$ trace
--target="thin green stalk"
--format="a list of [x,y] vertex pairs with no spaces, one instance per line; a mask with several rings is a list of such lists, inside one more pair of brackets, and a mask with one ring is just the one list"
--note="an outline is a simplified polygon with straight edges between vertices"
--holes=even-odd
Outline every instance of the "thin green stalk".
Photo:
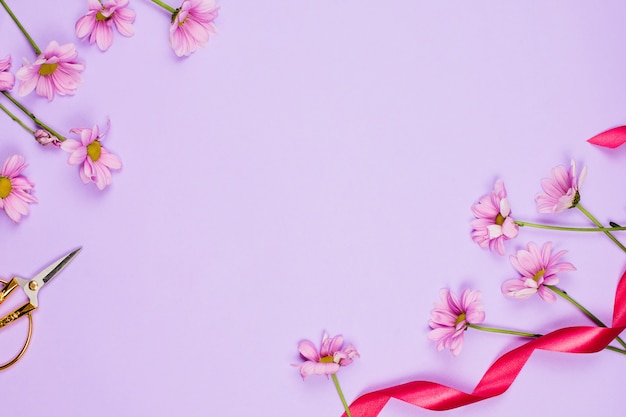
[[[579,202],[576,206],[580,211],[592,221],[595,225],[599,227],[603,227],[603,225],[592,215],[582,206],[581,206]],[[613,236],[608,230],[604,232],[622,251],[626,252],[626,247]]]
[[[580,310],[592,321],[597,325],[601,327],[607,327],[603,322],[592,313],[579,303],[571,297],[564,291],[555,286],[549,285],[545,285],[556,294],[568,301]],[[619,337],[615,338],[622,346],[626,348],[626,342]]]
[[604,349],[612,351],[626,355],[626,350],[620,349],[612,346],[608,346]]
[[497,333],[505,334],[509,334],[519,336],[533,338],[537,338],[543,335],[539,334],[536,334],[505,329],[497,328],[482,326],[476,324],[468,323],[468,327],[483,331]]
[[[468,323],[468,327],[483,331],[495,333],[506,334],[514,335],[519,336],[531,338],[537,338],[543,336],[542,334],[536,334],[505,329],[489,327]],[[626,355],[626,350],[611,346],[607,346],[605,349]]]
[[4,0],[0,0],[0,4],[1,4],[24,35],[35,51],[36,55],[40,55],[41,51],[40,49],[16,17],[8,6]]
[[35,132],[26,125],[18,118],[4,106],[0,103],[0,109],[4,111],[10,118],[16,122],[23,128],[27,131],[32,134]]
[[[171,13],[174,14],[178,11],[177,10],[169,5],[165,3],[160,0],[152,0],[153,2]],[[3,0],[0,0],[1,1]]]
[[65,137],[57,132],[49,126],[40,120],[31,112],[18,101],[7,92],[5,91],[0,92],[6,97],[13,103],[37,125],[42,127],[56,137],[61,141],[65,141],[66,139]]
[[347,417],[352,417],[348,404],[346,401],[338,381],[336,374],[331,374],[331,377],[333,381],[344,408],[346,413]]
[[617,227],[613,228],[597,227],[590,228],[572,227],[557,226],[541,224],[534,223],[516,220],[514,223],[521,227],[527,226],[528,227],[544,229],[563,231],[580,232],[601,232],[618,231],[622,231],[626,230],[626,227]]

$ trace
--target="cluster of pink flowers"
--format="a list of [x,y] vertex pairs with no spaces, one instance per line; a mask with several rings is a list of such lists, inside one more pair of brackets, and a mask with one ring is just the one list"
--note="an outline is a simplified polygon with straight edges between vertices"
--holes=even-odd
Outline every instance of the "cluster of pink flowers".
[[[557,298],[552,290],[559,281],[559,273],[577,270],[572,263],[559,261],[567,252],[562,250],[553,254],[553,243],[548,242],[539,247],[533,241],[510,257],[510,262],[520,276],[504,282],[501,287],[502,293],[508,297],[523,300],[538,294],[540,298],[547,302],[554,302]],[[428,338],[436,344],[437,350],[449,349],[454,356],[458,355],[463,348],[464,334],[469,327],[476,327],[485,320],[480,291],[465,289],[459,298],[449,289],[441,289],[440,300],[436,302],[430,314]],[[504,241],[518,237],[520,224],[511,218],[511,208],[503,181],[498,179],[490,193],[481,197],[471,208],[476,219],[472,221],[472,239],[483,248],[487,248],[501,255],[505,254]],[[560,165],[552,169],[550,178],[546,178],[541,181],[543,191],[535,197],[538,213],[557,213],[578,205],[580,200],[579,190],[586,174],[586,166],[577,179],[575,163],[571,162],[569,171]],[[298,366],[303,377],[315,374],[334,374],[343,366],[351,363],[353,357],[359,357],[352,345],[343,350],[343,337],[330,338],[325,333],[319,352],[310,341],[305,341],[300,344],[298,349],[305,362]]]
[[[0,109],[31,134],[40,145],[58,148],[70,153],[67,164],[80,166],[79,175],[83,183],[94,183],[100,191],[111,184],[111,171],[121,169],[122,165],[120,158],[107,150],[102,144],[102,140],[109,129],[109,122],[104,132],[100,133],[97,125],[92,128],[70,128],[70,133],[78,135],[79,140],[68,139],[39,119],[22,104],[12,93],[17,81],[17,96],[25,96],[33,92],[51,101],[57,96],[65,96],[74,95],[82,80],[81,74],[85,69],[85,63],[78,59],[78,51],[73,43],[60,44],[53,40],[41,51],[8,6],[3,1],[2,6],[31,45],[36,55],[34,61],[25,63],[13,74],[11,70],[12,59],[10,55],[0,60],[0,93],[8,102],[29,119],[34,126],[30,126],[5,105],[0,105]],[[77,22],[76,30],[79,37],[89,37],[90,42],[96,42],[101,49],[107,49],[112,44],[112,25],[123,35],[130,37],[133,33],[133,22],[136,14],[127,8],[128,0],[113,0],[103,4],[98,0],[88,0],[89,13]],[[38,201],[32,195],[33,183],[21,174],[26,165],[23,156],[15,155],[7,159],[0,180],[0,206],[14,222],[19,222],[22,216],[29,214],[28,204]]]
[[[504,241],[518,237],[519,226],[511,217],[511,208],[503,181],[499,178],[495,184],[492,192],[480,198],[478,203],[472,206],[472,212],[476,218],[471,222],[472,230],[471,235],[473,240],[482,247],[497,252],[501,255],[505,254]],[[584,167],[579,178],[577,178],[575,164],[572,160],[570,169],[566,170],[563,166],[558,166],[552,169],[551,178],[544,178],[541,182],[543,193],[538,193],[535,198],[537,205],[537,212],[542,213],[558,213],[576,206],[580,199],[579,189],[586,175],[586,167]]]
[[[62,142],[44,130],[40,129],[35,132],[38,141],[43,145],[55,145],[70,153],[67,164],[80,166],[79,173],[81,180],[85,183],[94,183],[100,191],[111,184],[111,170],[119,170],[123,166],[119,157],[110,153],[101,143],[109,127],[108,123],[105,131],[100,133],[97,125],[92,128],[75,128],[70,131],[80,136],[80,140],[68,139]],[[0,209],[3,209],[10,219],[17,223],[21,221],[21,217],[29,214],[28,204],[37,202],[36,198],[31,194],[35,184],[21,173],[27,165],[22,155],[13,155],[6,160],[0,172]]]
[[[574,271],[575,267],[570,262],[557,262],[567,251],[561,251],[552,255],[552,243],[548,242],[542,246],[541,250],[532,242],[527,245],[527,250],[520,250],[509,258],[512,264],[521,277],[505,281],[502,285],[502,292],[505,296],[518,299],[526,299],[537,293],[544,301],[551,302],[556,301],[556,295],[546,286],[553,286],[559,283],[558,273],[569,271]],[[485,320],[480,291],[465,289],[459,301],[449,289],[442,289],[440,296],[440,301],[435,304],[435,308],[431,311],[429,325],[432,329],[428,335],[429,339],[435,342],[438,350],[449,349],[455,357],[460,353],[463,345],[463,334],[470,324],[479,324]]]
[[[14,76],[11,72],[11,56],[0,60],[0,91],[12,101],[17,103],[19,108],[24,108],[9,94],[15,83],[16,78],[21,81],[18,91],[20,95],[27,94],[34,90],[52,100],[56,94],[73,94],[80,77],[78,73],[84,66],[73,61],[76,56],[75,48],[71,44],[60,46],[54,40],[34,63],[22,66]],[[101,140],[109,129],[109,122],[103,134],[99,134],[97,125],[93,129],[81,128],[74,128],[69,131],[80,136],[82,144],[75,140],[65,138],[57,133],[53,134],[46,125],[29,112],[25,112],[28,117],[32,119],[36,126],[31,132],[36,141],[41,145],[58,147],[71,153],[68,163],[72,165],[81,165],[80,176],[84,183],[93,182],[101,190],[111,183],[111,170],[121,169],[121,160],[101,145]],[[19,221],[19,216],[11,216],[14,220]],[[86,150],[89,146],[91,151]]]
[[[169,35],[170,45],[177,56],[188,56],[199,48],[205,46],[209,39],[210,35],[216,32],[214,22],[218,15],[218,7],[214,0],[184,0],[179,8],[175,9],[161,2],[152,0],[172,14]],[[136,16],[135,12],[128,8],[129,0],[112,0],[104,2],[97,0],[88,0],[88,12],[77,21],[75,27],[76,36],[82,39],[88,39],[90,44],[96,43],[100,50],[105,51],[113,44],[113,28],[115,27],[122,36],[130,37],[135,33],[132,25]]]
[[[531,298],[535,293],[546,302],[553,302],[557,299],[554,291],[559,281],[559,273],[577,270],[572,263],[559,261],[567,252],[563,250],[553,254],[553,244],[549,241],[540,247],[532,241],[523,249],[510,256],[510,262],[520,276],[502,282],[501,291],[505,296],[521,300]],[[435,342],[438,350],[449,349],[454,356],[459,354],[463,345],[463,333],[471,325],[484,321],[479,291],[465,289],[460,302],[448,288],[441,291],[441,299],[431,311],[429,325],[432,329],[428,337]],[[520,227],[526,222],[517,222],[511,218],[511,208],[503,181],[497,180],[492,192],[480,198],[478,203],[472,205],[472,211],[476,219],[472,221],[472,239],[482,247],[487,248],[501,255],[505,254],[504,241],[518,237]],[[535,196],[538,213],[558,213],[577,206],[580,201],[580,187],[586,175],[586,166],[578,178],[575,164],[572,160],[569,169],[559,165],[552,169],[550,178],[544,178],[541,182],[542,191]]]
[[[593,232],[603,232],[625,253],[626,247],[611,234],[615,231],[626,229],[612,222],[607,229],[580,205],[580,188],[586,175],[586,166],[577,178],[576,164],[572,160],[569,169],[559,165],[551,170],[551,177],[541,180],[542,191],[535,196],[537,213],[559,213],[576,206],[597,228],[580,228],[540,224],[513,220],[511,216],[511,208],[503,181],[498,179],[492,191],[482,197],[471,208],[475,218],[472,222],[471,238],[480,246],[502,255],[506,254],[504,242],[518,237],[520,227],[526,226],[544,229]],[[531,241],[523,248],[508,257],[518,276],[501,283],[501,291],[505,297],[521,300],[529,299],[536,294],[545,302],[554,303],[557,294],[574,305],[598,326],[607,328],[605,324],[564,291],[557,287],[562,273],[577,270],[572,263],[560,260],[568,251],[553,252],[553,242],[544,243],[541,247]],[[459,298],[448,288],[440,290],[440,300],[434,304],[430,314],[428,339],[434,342],[438,351],[449,349],[452,355],[457,356],[463,350],[465,332],[470,328],[490,332],[507,334],[528,338],[540,338],[541,334],[484,326],[485,314],[480,290],[464,289]],[[335,375],[342,366],[349,365],[359,354],[352,345],[343,348],[343,339],[340,335],[330,339],[325,333],[319,350],[309,340],[299,343],[298,350],[304,362],[293,366],[297,366],[303,378],[313,375],[331,375],[348,417],[352,415]],[[592,143],[608,147],[617,147],[626,142],[626,125],[594,137]],[[353,404],[359,403],[358,408],[364,405],[358,401],[372,394],[380,394],[386,404],[389,390],[399,389],[402,393],[401,398],[413,404],[423,406],[421,402],[408,401],[406,391],[423,393],[426,385],[408,387],[407,383],[364,395]],[[626,341],[617,336],[615,340],[621,347],[610,345],[605,348],[626,355]]]
[[[37,118],[10,94],[18,80],[17,92],[19,96],[25,96],[33,92],[52,101],[57,95],[64,96],[74,95],[82,80],[81,74],[85,69],[85,63],[78,59],[78,53],[73,43],[60,44],[53,40],[41,51],[14,14],[3,1],[2,6],[15,22],[35,51],[35,60],[22,65],[14,75],[11,71],[12,56],[0,59],[0,92],[36,125],[32,129],[2,104],[0,108],[32,135],[39,144],[59,148],[70,153],[67,164],[79,166],[79,176],[84,183],[94,183],[98,189],[102,190],[112,183],[111,171],[122,169],[121,159],[107,150],[102,143],[110,124],[101,133],[98,127],[70,129],[70,133],[78,135],[80,140],[68,139]],[[180,6],[176,9],[159,0],[151,0],[168,11],[171,18],[169,35],[170,45],[177,56],[188,56],[207,43],[210,35],[216,32],[214,22],[218,15],[219,8],[214,0],[183,0]],[[125,37],[133,36],[136,13],[129,8],[129,0],[87,0],[87,12],[75,22],[75,33],[78,38],[97,45],[100,50],[106,51],[113,45],[114,29]],[[33,185],[24,177],[19,174],[25,165],[19,165],[19,168],[10,169],[0,180],[3,185],[0,194],[4,210],[12,220],[19,222],[21,216],[28,213],[28,204],[36,201],[30,194]],[[30,184],[28,189],[24,184]]]
[[[32,135],[40,145],[59,148],[70,153],[67,164],[79,166],[79,177],[85,183],[94,183],[101,191],[113,182],[111,172],[122,168],[121,159],[107,150],[102,143],[110,124],[101,133],[98,127],[70,129],[70,133],[78,135],[79,140],[68,139],[37,118],[10,94],[18,80],[17,92],[19,96],[25,96],[33,92],[52,101],[57,95],[64,96],[74,95],[82,80],[81,74],[85,69],[85,63],[78,59],[78,53],[73,43],[60,44],[53,39],[42,52],[7,5],[3,1],[2,6],[24,34],[36,53],[36,58],[20,67],[14,75],[11,71],[12,56],[0,59],[0,92],[31,120],[36,125],[32,129],[2,104],[0,108]],[[169,35],[170,45],[177,56],[188,56],[207,43],[210,35],[216,32],[214,24],[219,8],[214,0],[183,0],[179,8],[175,9],[159,0],[151,0],[171,13],[171,18]],[[114,29],[125,37],[133,36],[136,13],[129,8],[129,0],[87,0],[87,12],[75,22],[75,33],[78,38],[97,45],[100,50],[106,51],[113,45]],[[30,194],[33,184],[19,174],[25,165],[21,156],[22,165],[15,165],[14,160],[9,164],[5,176],[0,177],[0,195],[2,207],[12,220],[19,222],[22,215],[28,214],[28,204],[37,201]]]

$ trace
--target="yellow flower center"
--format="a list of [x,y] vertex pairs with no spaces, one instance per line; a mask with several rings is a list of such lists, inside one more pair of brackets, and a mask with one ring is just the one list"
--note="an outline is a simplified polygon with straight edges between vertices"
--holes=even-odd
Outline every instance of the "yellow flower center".
[[104,16],[101,11],[98,11],[96,15],[96,21],[105,21],[110,19],[112,17],[110,16]]
[[179,8],[175,10],[175,11],[172,15],[172,17],[171,22],[174,23],[178,18],[178,26],[180,27],[184,25],[189,16],[188,13],[183,20],[179,19],[180,11],[181,13],[181,8]]
[[496,224],[501,226],[504,223],[505,219],[506,218],[499,213],[498,214],[496,217],[495,222]]
[[539,279],[544,276],[545,272],[546,272],[545,269],[542,269],[536,273],[533,278],[533,279],[535,282],[539,282]]
[[101,146],[100,142],[96,140],[91,143],[87,146],[87,153],[90,158],[94,162],[98,161],[101,155]]
[[58,63],[47,64],[46,62],[46,64],[42,64],[39,69],[39,74],[45,76],[50,75],[55,72],[58,66]]
[[463,312],[457,318],[455,322],[455,327],[462,322],[466,320],[466,314],[467,313]]
[[334,361],[334,360],[333,356],[324,356],[326,357],[322,357],[319,362],[322,363],[333,363]]
[[6,177],[0,177],[0,198],[4,199],[5,198],[11,193],[12,189],[12,187],[10,179]]
[[568,208],[573,208],[578,205],[579,202],[581,197],[579,191],[576,191],[570,207]]
[[[172,25],[177,19],[180,13],[181,9],[179,8],[172,13],[171,21]],[[178,24],[179,27],[182,26],[183,21],[182,23],[179,19]]]

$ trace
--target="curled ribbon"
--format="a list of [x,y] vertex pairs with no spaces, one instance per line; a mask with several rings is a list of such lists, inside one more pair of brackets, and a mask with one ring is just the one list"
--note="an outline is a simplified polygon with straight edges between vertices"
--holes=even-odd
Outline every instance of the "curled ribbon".
[[568,353],[592,353],[604,350],[626,327],[626,271],[619,281],[615,297],[612,327],[607,328],[599,327],[581,326],[562,328],[530,341],[502,355],[488,369],[472,392],[468,393],[430,381],[414,381],[367,393],[356,399],[349,407],[353,417],[376,417],[392,398],[426,409],[440,411],[457,408],[500,395],[510,387],[532,354],[536,349]]

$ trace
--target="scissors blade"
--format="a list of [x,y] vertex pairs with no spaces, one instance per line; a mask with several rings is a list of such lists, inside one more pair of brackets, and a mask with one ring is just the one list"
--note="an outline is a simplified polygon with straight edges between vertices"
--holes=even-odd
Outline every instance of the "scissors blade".
[[38,282],[42,285],[45,284],[63,270],[67,265],[80,251],[83,247],[79,247],[79,248],[62,257],[44,269],[32,279]]

